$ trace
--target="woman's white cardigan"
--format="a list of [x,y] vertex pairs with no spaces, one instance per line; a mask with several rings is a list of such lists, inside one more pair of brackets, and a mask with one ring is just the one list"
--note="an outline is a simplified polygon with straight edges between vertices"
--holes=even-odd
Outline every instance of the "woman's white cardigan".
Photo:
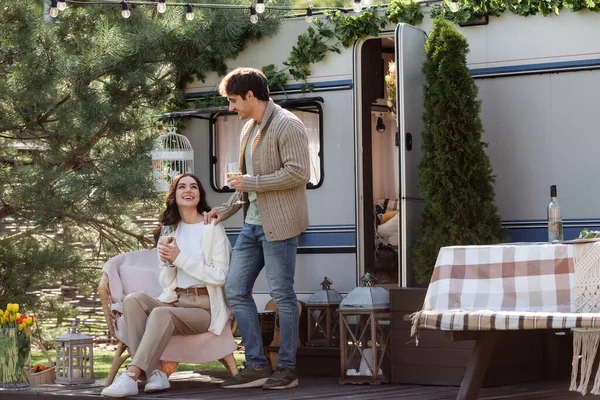
[[202,244],[206,262],[194,260],[183,252],[180,253],[173,263],[177,268],[163,267],[161,262],[159,279],[163,287],[163,292],[157,299],[165,303],[172,303],[178,299],[175,289],[177,285],[176,270],[180,268],[190,275],[206,283],[208,293],[210,301],[211,321],[208,331],[220,336],[225,325],[229,320],[230,312],[225,300],[223,288],[226,280],[231,254],[231,246],[222,224],[216,225],[213,218],[211,224],[204,226]]

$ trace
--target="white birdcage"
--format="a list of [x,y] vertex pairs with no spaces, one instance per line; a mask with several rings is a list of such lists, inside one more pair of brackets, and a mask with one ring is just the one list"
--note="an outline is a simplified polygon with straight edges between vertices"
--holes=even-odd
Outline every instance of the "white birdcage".
[[185,136],[176,133],[176,127],[172,123],[168,128],[167,133],[161,135],[155,141],[152,152],[153,180],[153,187],[156,192],[167,192],[172,181],[177,175],[184,173],[193,173],[194,157],[194,152],[189,140]]

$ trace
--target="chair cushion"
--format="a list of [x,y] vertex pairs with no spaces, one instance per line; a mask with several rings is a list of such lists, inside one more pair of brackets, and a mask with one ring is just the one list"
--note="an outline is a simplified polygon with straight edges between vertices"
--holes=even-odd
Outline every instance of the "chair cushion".
[[142,251],[123,254],[127,256],[119,267],[119,274],[123,288],[123,293],[125,296],[132,293],[145,293],[152,297],[156,298],[163,292],[159,280],[159,275],[158,260],[156,251]]

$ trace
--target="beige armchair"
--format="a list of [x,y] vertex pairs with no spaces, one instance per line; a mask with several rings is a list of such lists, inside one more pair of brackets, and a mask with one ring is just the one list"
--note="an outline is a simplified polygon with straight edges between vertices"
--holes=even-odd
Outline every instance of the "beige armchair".
[[[104,264],[98,289],[102,306],[110,334],[119,341],[105,386],[110,386],[123,362],[131,355],[127,346],[127,333],[124,319],[122,315],[122,301],[128,294],[142,292],[157,298],[162,292],[158,277],[159,273],[158,258],[155,249],[128,252],[114,257]],[[173,336],[161,357],[161,368],[169,375],[174,371],[178,363],[183,362],[201,364],[216,360],[220,361],[232,376],[237,374],[238,370],[233,354],[237,347],[232,335],[232,327],[228,324],[220,336],[209,332],[201,334],[186,336]]]

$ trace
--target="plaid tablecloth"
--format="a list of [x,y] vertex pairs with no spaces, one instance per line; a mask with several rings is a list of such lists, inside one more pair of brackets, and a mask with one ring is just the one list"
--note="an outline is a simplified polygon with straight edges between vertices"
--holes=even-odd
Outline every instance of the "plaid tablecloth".
[[600,313],[575,313],[575,283],[574,246],[600,246],[600,243],[574,244],[523,243],[481,246],[454,246],[442,248],[439,253],[422,311],[413,315],[413,333],[421,328],[458,331],[465,330],[496,330],[583,328],[600,327]]

